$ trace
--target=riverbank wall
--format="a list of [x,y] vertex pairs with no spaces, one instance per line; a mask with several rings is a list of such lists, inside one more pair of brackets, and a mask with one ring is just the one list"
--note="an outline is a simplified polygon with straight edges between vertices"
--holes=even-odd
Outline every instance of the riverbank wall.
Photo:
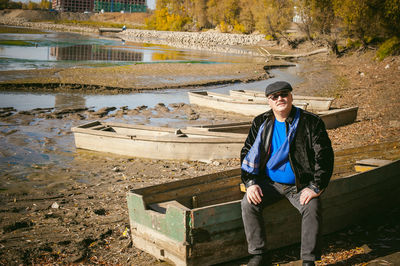
[[175,32],[165,31],[143,30],[129,29],[117,35],[126,41],[145,43],[150,43],[168,45],[181,48],[212,51],[217,52],[234,53],[254,55],[260,55],[258,51],[252,48],[262,41],[265,41],[264,35],[260,34],[247,35],[241,34],[220,33],[215,31],[199,32]]

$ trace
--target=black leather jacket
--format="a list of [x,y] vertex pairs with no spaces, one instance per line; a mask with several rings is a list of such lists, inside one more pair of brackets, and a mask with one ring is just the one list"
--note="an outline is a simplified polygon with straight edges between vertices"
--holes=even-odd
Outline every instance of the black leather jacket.
[[[300,118],[294,139],[290,145],[289,154],[289,160],[295,175],[295,182],[298,192],[305,187],[309,187],[315,190],[321,190],[326,188],[330,180],[333,171],[334,157],[333,151],[330,140],[325,128],[325,124],[320,117],[312,113],[300,109]],[[255,141],[259,129],[263,122],[267,121],[262,134],[262,140],[261,144],[265,147],[261,152],[260,163],[261,167],[258,175],[254,175],[242,170],[241,178],[247,187],[257,183],[257,179],[266,178],[265,166],[270,156],[270,148],[275,118],[271,110],[257,116],[253,121],[250,131],[241,152],[241,163]],[[288,128],[287,123],[292,123],[295,115],[295,108],[292,108],[289,116],[285,121],[287,130]]]

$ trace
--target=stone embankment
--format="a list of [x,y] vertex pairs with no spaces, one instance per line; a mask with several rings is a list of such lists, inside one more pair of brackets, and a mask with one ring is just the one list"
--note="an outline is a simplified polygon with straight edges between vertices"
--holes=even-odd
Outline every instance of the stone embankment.
[[117,35],[126,41],[169,45],[180,48],[186,48],[219,52],[259,55],[258,51],[245,50],[243,46],[253,46],[262,41],[263,41],[265,36],[261,34],[246,35],[242,34],[221,33],[212,31],[202,32],[173,32],[165,31],[142,30],[129,29]]
[[98,33],[98,29],[94,28],[78,26],[59,24],[55,24],[51,22],[31,22],[27,21],[24,19],[16,18],[12,19],[2,18],[0,16],[0,25],[7,25],[19,27],[33,28],[36,29],[52,31],[72,32],[87,33]]

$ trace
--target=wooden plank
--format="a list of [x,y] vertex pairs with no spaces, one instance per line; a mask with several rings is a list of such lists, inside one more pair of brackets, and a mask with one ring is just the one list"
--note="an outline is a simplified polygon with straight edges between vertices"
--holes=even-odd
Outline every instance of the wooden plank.
[[191,248],[192,251],[190,259],[190,265],[213,265],[231,260],[238,259],[242,257],[248,256],[247,249],[247,245],[245,240],[245,236],[243,228],[239,231],[232,231],[226,234],[224,238],[219,239],[208,242],[196,243]]
[[365,159],[356,161],[356,164],[361,165],[366,165],[378,167],[388,164],[392,162],[391,160],[385,160],[373,158],[367,158],[369,159]]
[[355,171],[358,172],[362,172],[367,171],[383,166],[392,162],[391,160],[387,160],[371,158],[367,158],[369,159],[357,160],[355,166]]
[[224,179],[228,177],[240,176],[241,171],[238,167],[237,169],[228,170],[210,174],[200,176],[188,179],[180,180],[175,181],[167,183],[137,189],[131,191],[146,196],[153,194],[156,194],[164,192],[171,191],[182,188],[186,187],[186,188],[200,184],[207,183],[211,183],[217,180]]
[[130,225],[131,229],[132,243],[138,248],[153,255],[154,256],[159,259],[168,261],[176,265],[187,265],[187,259],[188,255],[187,248],[187,243],[183,242],[177,242],[165,235],[160,233],[156,230],[152,230],[148,227],[131,221]]
[[348,155],[354,155],[362,153],[363,154],[373,151],[380,151],[380,152],[391,149],[398,150],[400,150],[400,141],[394,141],[392,142],[387,142],[376,144],[368,145],[359,147],[355,147],[341,150],[335,151],[335,155],[339,156]]
[[96,121],[88,123],[78,126],[80,128],[90,128],[94,126],[100,125],[102,123],[99,121]]
[[188,187],[177,188],[171,191],[160,192],[160,193],[145,196],[145,200],[148,204],[151,203],[160,202],[172,200],[176,198],[184,200],[184,198],[190,198],[195,195],[208,192],[213,189],[220,187],[225,187],[230,184],[234,183],[235,184],[240,184],[238,175],[232,177],[228,177],[225,179],[221,179],[215,180],[211,182],[196,184],[196,186]]
[[235,220],[236,219],[240,219],[241,215],[240,199],[235,201],[229,202],[213,205],[212,208],[208,207],[200,208],[193,210],[191,216],[192,228],[200,228],[209,225],[221,223],[225,221]]
[[206,192],[200,195],[196,195],[197,201],[197,207],[212,206],[210,205],[218,204],[223,202],[227,202],[235,200],[241,199],[243,196],[238,189],[238,184],[236,183],[234,184],[236,185],[209,192]]

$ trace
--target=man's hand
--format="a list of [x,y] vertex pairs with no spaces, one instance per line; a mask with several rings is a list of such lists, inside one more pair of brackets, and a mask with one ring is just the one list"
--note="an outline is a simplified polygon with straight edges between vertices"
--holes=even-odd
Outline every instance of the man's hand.
[[305,188],[301,191],[300,200],[300,204],[302,205],[306,205],[312,199],[316,197],[319,197],[322,192],[322,191],[319,193],[318,194],[311,189],[309,188]]
[[246,193],[248,202],[256,205],[260,203],[261,203],[263,194],[261,189],[259,185],[252,185],[246,189]]

